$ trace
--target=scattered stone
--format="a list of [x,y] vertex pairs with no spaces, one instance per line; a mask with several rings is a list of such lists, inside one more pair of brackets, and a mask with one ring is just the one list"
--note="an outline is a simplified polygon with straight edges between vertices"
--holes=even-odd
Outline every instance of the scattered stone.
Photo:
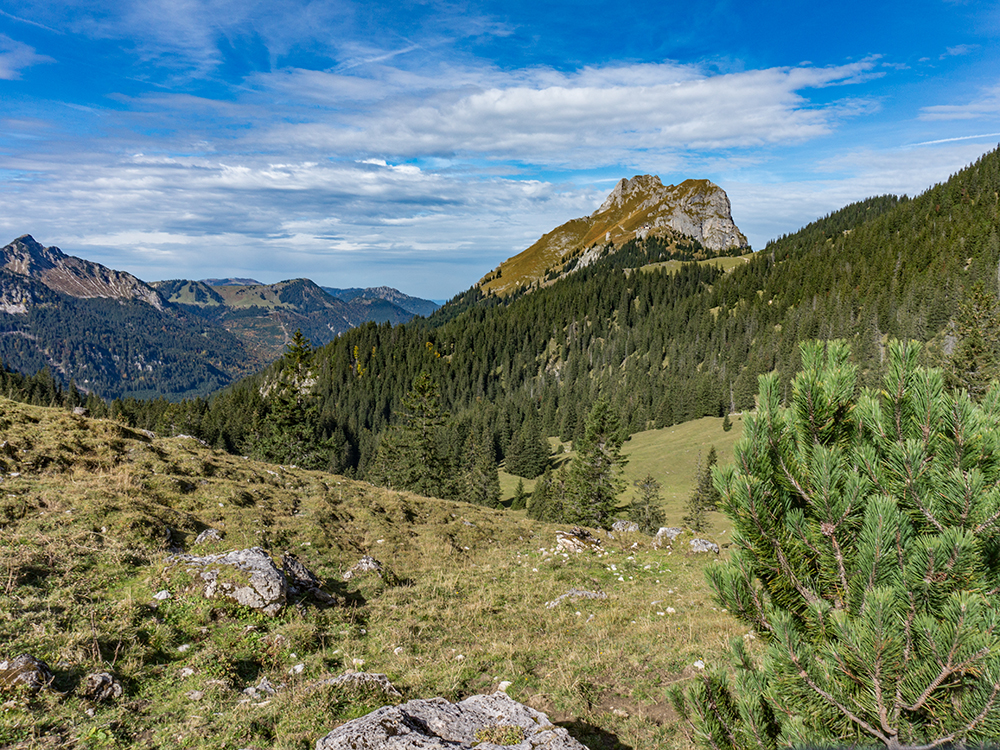
[[293,675],[303,674],[305,667],[304,663],[298,663],[292,667],[288,670],[288,674]]
[[635,532],[639,531],[639,525],[635,522],[624,520],[617,520],[612,525],[611,530],[615,532],[622,533]]
[[498,686],[498,691],[506,693],[507,689],[511,687],[513,683],[505,680],[500,682]]
[[207,528],[198,534],[194,542],[195,546],[214,541],[222,541],[224,537],[224,533],[214,528]]
[[570,531],[556,531],[557,542],[556,546],[558,550],[562,550],[570,552],[597,551],[602,550],[601,542],[587,531],[579,527],[575,527]]
[[191,644],[181,644],[177,649],[179,653],[186,653],[191,648]]
[[553,608],[558,605],[561,600],[569,597],[576,598],[599,599],[607,599],[607,594],[603,592],[595,592],[580,590],[574,588],[546,603],[545,607],[549,609]]
[[698,538],[690,540],[691,551],[697,553],[712,552],[716,554],[720,554],[720,548],[716,543],[703,539]]
[[289,587],[289,594],[295,595],[301,592],[310,596],[320,602],[326,604],[337,604],[337,598],[322,590],[322,581],[300,561],[296,555],[286,551],[281,558],[282,568]]
[[494,733],[497,728],[511,727],[505,734],[522,738],[515,746],[522,750],[587,750],[584,746],[571,737],[565,728],[556,728],[543,713],[518,703],[501,691],[490,695],[476,695],[454,704],[442,698],[410,701],[399,706],[388,706],[339,727],[317,741],[315,750],[340,750],[344,748],[378,748],[382,750],[408,750],[415,747],[424,750],[470,750],[475,747],[483,747],[484,732]]
[[89,414],[88,408],[78,406],[73,408],[73,415],[85,417]]
[[256,686],[249,686],[241,692],[251,698],[261,698],[274,695],[278,690],[266,677],[262,677]]
[[385,695],[398,698],[403,696],[384,674],[361,672],[348,672],[340,676],[319,681],[308,686],[307,691],[324,686],[336,686],[359,687],[381,691]]
[[195,675],[195,670],[190,667],[185,667],[180,670],[180,677],[185,680],[186,678]]
[[160,601],[166,600],[171,598],[171,594],[168,590],[164,589],[154,594],[152,598],[155,600]]
[[185,554],[173,556],[173,563],[183,563],[188,572],[199,576],[204,585],[203,594],[206,598],[225,598],[272,616],[277,614],[287,602],[288,586],[284,575],[274,564],[266,552],[258,547],[201,557]]
[[46,663],[28,654],[22,654],[11,660],[0,661],[0,691],[12,689],[24,684],[33,693],[49,686],[54,678],[53,673]]
[[661,527],[656,534],[656,538],[661,540],[665,539],[666,541],[671,542],[680,534],[683,532],[683,529],[678,527]]
[[377,574],[381,577],[383,566],[381,562],[370,556],[365,555],[351,568],[343,574],[344,580],[349,580],[358,575],[365,573],[373,572]]
[[101,702],[118,699],[125,693],[119,681],[108,672],[90,673],[85,679],[83,693],[84,697],[95,702]]
[[192,690],[185,694],[188,699],[192,701],[200,701],[204,696],[204,691]]

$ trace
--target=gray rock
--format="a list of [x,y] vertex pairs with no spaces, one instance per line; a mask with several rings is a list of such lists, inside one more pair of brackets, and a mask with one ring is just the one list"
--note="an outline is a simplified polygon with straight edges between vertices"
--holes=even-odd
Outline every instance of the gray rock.
[[581,528],[574,528],[570,531],[556,531],[557,540],[556,545],[557,549],[575,552],[582,552],[588,550],[597,551],[603,549],[600,540],[593,536],[587,531]]
[[206,598],[224,598],[273,616],[280,612],[287,601],[288,587],[284,574],[276,567],[266,552],[257,546],[249,549],[234,551],[227,553],[200,557],[191,555],[175,555],[173,561],[184,564],[189,573],[196,574],[204,584],[203,593]]
[[363,573],[374,572],[380,575],[383,567],[381,562],[370,556],[366,555],[361,558],[357,564],[343,574],[344,580],[349,580],[354,577]]
[[584,746],[571,737],[565,729],[554,727],[545,714],[518,703],[501,691],[490,695],[472,696],[455,705],[442,698],[410,701],[399,706],[388,706],[339,727],[317,741],[316,750],[449,750],[492,750],[501,746],[483,740],[485,733],[496,727],[520,727],[522,739],[518,744],[503,746],[526,750],[587,750]]
[[635,522],[624,520],[618,520],[613,523],[611,529],[612,531],[621,533],[634,532],[639,531],[639,525]]
[[123,687],[114,676],[107,672],[91,673],[85,678],[83,692],[84,697],[94,702],[102,702],[121,698],[124,693]]
[[22,685],[26,686],[32,692],[36,692],[48,686],[53,681],[53,674],[50,668],[42,661],[28,654],[22,654],[11,660],[0,661],[0,691],[13,689]]
[[683,532],[683,529],[678,527],[661,527],[656,534],[656,537],[659,541],[664,539],[671,542],[680,534]]
[[213,528],[208,528],[199,533],[194,542],[194,545],[198,545],[212,541],[221,541],[224,536],[223,532]]
[[79,406],[73,408],[73,414],[77,416],[86,416],[90,413],[87,408]]
[[691,551],[697,553],[712,552],[719,555],[720,549],[716,543],[703,539],[697,538],[691,540],[690,543]]

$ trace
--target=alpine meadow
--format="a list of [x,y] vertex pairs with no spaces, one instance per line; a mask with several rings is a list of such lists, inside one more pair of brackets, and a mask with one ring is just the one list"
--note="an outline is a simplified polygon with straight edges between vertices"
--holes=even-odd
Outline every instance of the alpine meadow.
[[[0,746],[12,748],[589,748],[593,750],[815,747],[982,747],[1000,737],[1000,153],[995,150],[916,197],[885,195],[850,204],[754,252],[732,220],[726,192],[704,179],[667,187],[650,175],[621,180],[595,213],[561,225],[439,308],[389,290],[324,290],[306,279],[274,285],[146,282],[21,238],[4,250],[4,366],[0,372]],[[376,313],[346,318],[345,305],[361,299]]]

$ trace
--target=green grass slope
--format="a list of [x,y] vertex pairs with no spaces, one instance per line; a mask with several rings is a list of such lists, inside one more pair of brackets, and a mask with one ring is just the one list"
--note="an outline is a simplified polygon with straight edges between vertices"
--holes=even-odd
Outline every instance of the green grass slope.
[[[26,652],[46,661],[56,673],[52,688],[33,696],[21,691],[0,693],[0,748],[309,748],[331,728],[386,703],[383,694],[313,685],[352,668],[387,674],[406,699],[439,695],[452,699],[490,691],[508,679],[512,697],[541,709],[592,748],[689,748],[667,704],[666,688],[697,676],[696,660],[712,666],[729,638],[747,632],[723,612],[716,611],[704,584],[704,569],[717,560],[650,548],[649,538],[630,534],[605,542],[605,554],[553,552],[556,526],[529,522],[520,515],[390,491],[328,474],[260,463],[212,450],[189,437],[159,438],[112,423],[0,399],[0,660]],[[199,554],[260,545],[276,557],[291,549],[342,603],[326,609],[304,601],[272,618],[216,600],[184,595],[166,571],[172,545],[190,551],[195,535],[209,526],[225,532],[225,539],[194,549]],[[93,671],[110,671],[122,682],[126,694],[116,702],[93,704],[82,696],[82,678]],[[366,577],[344,581],[342,574],[367,553],[391,568],[396,580]],[[265,677],[280,688],[273,696],[250,697],[242,692]],[[567,599],[546,607],[571,588],[604,592],[607,599]],[[655,437],[636,436],[634,468]],[[674,431],[679,473],[685,443]],[[174,597],[157,602],[152,595],[166,587]]]

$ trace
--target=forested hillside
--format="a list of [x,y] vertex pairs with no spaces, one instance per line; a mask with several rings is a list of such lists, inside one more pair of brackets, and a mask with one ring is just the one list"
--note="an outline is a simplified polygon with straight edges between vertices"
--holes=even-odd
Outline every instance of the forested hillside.
[[[784,385],[798,366],[798,342],[815,338],[847,338],[862,369],[861,383],[874,382],[888,337],[930,342],[927,355],[944,363],[954,345],[959,307],[978,281],[995,301],[1000,247],[998,236],[1000,157],[994,152],[913,200],[888,196],[858,202],[778,240],[727,273],[709,262],[684,264],[676,273],[649,266],[657,253],[638,239],[627,254],[612,254],[544,288],[499,299],[473,288],[428,318],[400,326],[364,324],[309,355],[308,371],[312,384],[295,392],[319,451],[309,458],[336,470],[367,476],[385,427],[404,421],[400,406],[419,375],[425,371],[441,396],[441,412],[451,414],[437,436],[442,450],[456,466],[468,464],[469,451],[487,440],[497,461],[509,456],[511,446],[530,443],[540,434],[581,437],[586,416],[599,396],[607,400],[630,432],[753,407],[758,375],[776,369]],[[168,408],[165,404],[127,402],[114,407],[139,425],[155,429],[183,429],[233,451],[268,453],[284,461],[294,455],[276,450],[264,427],[281,407],[279,374],[287,361],[235,386],[213,399]],[[620,267],[622,257],[632,257],[641,269]]]

